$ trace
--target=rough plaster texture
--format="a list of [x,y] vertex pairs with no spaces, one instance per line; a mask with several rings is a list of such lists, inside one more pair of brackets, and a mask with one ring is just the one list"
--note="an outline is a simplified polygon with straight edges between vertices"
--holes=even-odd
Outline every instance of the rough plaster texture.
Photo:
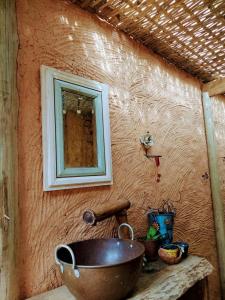
[[[115,223],[114,219],[107,220],[93,228],[88,227],[81,221],[82,212],[87,208],[93,208],[98,204],[121,199],[128,199],[133,203],[128,216],[130,224],[136,228],[136,235],[144,235],[147,225],[145,213],[148,207],[158,207],[162,199],[170,198],[178,210],[175,227],[175,240],[184,240],[190,243],[190,252],[207,257],[217,270],[216,250],[209,180],[203,180],[202,175],[208,171],[207,153],[202,110],[200,86],[197,80],[167,64],[131,39],[90,14],[79,9],[68,1],[56,0],[17,0],[18,27],[20,42],[18,62],[18,88],[20,99],[19,130],[19,157],[21,233],[20,253],[21,261],[21,299],[55,288],[62,284],[53,256],[53,249],[58,244],[93,237],[110,236]],[[41,101],[40,96],[40,64],[46,65],[81,76],[109,84],[110,91],[110,108],[113,170],[114,184],[110,187],[103,187],[51,192],[43,192],[42,185]],[[162,175],[160,184],[156,182],[156,169],[154,161],[147,159],[139,142],[139,137],[144,134],[148,129],[154,137],[157,144],[153,147],[153,153],[162,155],[160,170]],[[211,300],[218,299],[219,287],[217,271],[209,279]]]

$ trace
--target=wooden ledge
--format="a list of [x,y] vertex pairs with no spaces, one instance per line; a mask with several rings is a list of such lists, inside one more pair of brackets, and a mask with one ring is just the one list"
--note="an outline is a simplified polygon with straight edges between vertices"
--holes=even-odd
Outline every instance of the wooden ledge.
[[[196,283],[206,277],[212,272],[213,268],[211,264],[204,258],[190,255],[179,264],[170,266],[163,263],[164,262],[159,261],[151,263],[151,269],[149,273],[143,273],[140,277],[136,288],[132,296],[127,299],[134,300],[162,300],[177,299],[181,296],[191,287]],[[76,300],[71,294],[65,286],[63,286],[56,289],[28,299],[26,300]]]
[[210,96],[214,96],[218,95],[223,94],[225,93],[225,78],[221,78],[207,83],[203,85],[203,92],[208,92],[209,97]]

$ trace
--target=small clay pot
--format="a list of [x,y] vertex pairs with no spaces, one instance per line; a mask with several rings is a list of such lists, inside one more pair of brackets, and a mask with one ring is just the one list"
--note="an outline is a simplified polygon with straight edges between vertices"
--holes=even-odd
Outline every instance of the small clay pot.
[[145,240],[144,243],[145,249],[145,253],[147,260],[152,261],[156,261],[158,258],[158,252],[160,245],[159,241],[157,240]]
[[168,264],[176,264],[180,262],[182,258],[182,251],[179,246],[171,244],[169,245],[165,245],[160,247],[158,251],[159,256],[161,260]]
[[160,245],[159,241],[157,240],[146,240],[146,238],[139,238],[138,240],[144,245],[145,249],[145,256],[148,262],[149,261],[156,261],[158,258],[158,252]]

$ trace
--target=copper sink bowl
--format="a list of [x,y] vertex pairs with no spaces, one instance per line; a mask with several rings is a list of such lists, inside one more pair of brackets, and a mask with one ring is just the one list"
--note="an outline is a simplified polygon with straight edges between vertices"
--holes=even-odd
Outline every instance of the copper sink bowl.
[[133,240],[111,239],[93,239],[76,242],[68,245],[60,245],[56,247],[55,254],[56,263],[60,265],[63,281],[70,291],[76,298],[76,300],[117,300],[125,298],[133,289],[138,279],[142,264],[142,258],[145,250],[142,244]]

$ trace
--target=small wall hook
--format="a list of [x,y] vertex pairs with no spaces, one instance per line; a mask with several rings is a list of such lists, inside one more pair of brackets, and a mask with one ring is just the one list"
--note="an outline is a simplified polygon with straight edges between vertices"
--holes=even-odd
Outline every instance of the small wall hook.
[[142,145],[143,145],[146,150],[150,148],[150,147],[154,145],[154,141],[152,136],[149,132],[148,130],[147,133],[144,135],[140,137],[140,141]]

